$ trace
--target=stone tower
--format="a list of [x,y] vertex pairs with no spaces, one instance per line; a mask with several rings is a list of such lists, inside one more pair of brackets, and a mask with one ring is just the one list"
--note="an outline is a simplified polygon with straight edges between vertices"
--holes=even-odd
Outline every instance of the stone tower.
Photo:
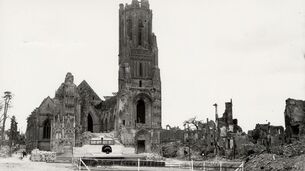
[[122,142],[127,145],[134,145],[136,148],[136,152],[149,152],[154,149],[155,145],[160,142],[161,116],[161,89],[160,70],[158,66],[158,51],[156,37],[152,31],[152,10],[150,9],[148,0],[132,0],[132,3],[124,5],[120,3],[119,14],[119,86],[119,91],[117,95],[118,103],[118,127],[115,129],[119,130],[119,136]]
[[78,143],[80,126],[80,98],[78,92],[77,87],[74,83],[74,77],[71,73],[67,73],[65,80],[58,89],[55,94],[55,98],[53,100],[56,107],[53,116],[51,127],[51,147],[52,151],[59,153],[71,153],[72,147]]

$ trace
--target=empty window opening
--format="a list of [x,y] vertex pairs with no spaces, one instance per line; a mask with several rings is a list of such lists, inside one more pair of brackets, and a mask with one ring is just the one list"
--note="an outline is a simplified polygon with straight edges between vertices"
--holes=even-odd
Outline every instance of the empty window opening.
[[133,20],[129,19],[127,21],[127,30],[128,34],[127,32],[129,39],[130,40],[132,40],[132,21]]
[[142,87],[142,81],[140,79],[139,83],[139,87]]
[[137,104],[137,123],[145,123],[145,103],[142,99],[138,101]]
[[299,133],[299,125],[294,125],[296,126],[291,126],[292,132],[293,134],[298,135]]
[[45,120],[45,121],[43,125],[43,138],[45,139],[49,139],[50,137],[51,129],[50,124],[50,120],[49,119]]
[[125,127],[125,120],[122,121],[122,122]]
[[87,119],[87,131],[92,132],[93,132],[93,122],[92,118],[90,114],[88,114]]
[[140,45],[142,45],[142,40],[143,36],[142,33],[143,35],[142,31],[143,33],[143,28],[144,28],[143,24],[141,20],[139,20],[138,35],[138,45],[142,46]]
[[139,63],[139,76],[142,77],[143,75],[143,67],[142,63]]

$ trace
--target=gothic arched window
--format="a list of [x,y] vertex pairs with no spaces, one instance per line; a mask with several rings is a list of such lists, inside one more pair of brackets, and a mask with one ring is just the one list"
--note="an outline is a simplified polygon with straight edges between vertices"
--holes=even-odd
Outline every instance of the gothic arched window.
[[46,119],[43,124],[43,138],[46,139],[50,139],[51,128],[50,124],[50,120],[48,119]]
[[139,66],[139,76],[142,77],[143,75],[143,65],[140,61]]
[[145,123],[145,103],[142,99],[138,101],[137,104],[137,123]]
[[138,33],[138,45],[142,46],[140,45],[142,45],[143,34],[143,30],[144,26],[141,19],[140,21],[139,19]]
[[129,19],[127,21],[127,34],[129,38],[129,40],[132,40],[132,21],[133,20]]
[[92,132],[93,132],[93,120],[90,114],[88,114],[87,119],[87,131]]

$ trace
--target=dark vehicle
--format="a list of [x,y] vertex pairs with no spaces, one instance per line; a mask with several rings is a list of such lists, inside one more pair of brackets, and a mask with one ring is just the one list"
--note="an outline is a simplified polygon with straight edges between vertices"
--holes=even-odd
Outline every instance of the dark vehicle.
[[103,145],[102,148],[102,152],[106,153],[107,154],[112,153],[112,149],[111,145],[114,145],[115,143],[114,139],[112,138],[92,138],[90,142],[91,145]]
[[112,151],[112,149],[110,145],[103,145],[102,149],[102,153],[103,152],[107,154],[111,153]]

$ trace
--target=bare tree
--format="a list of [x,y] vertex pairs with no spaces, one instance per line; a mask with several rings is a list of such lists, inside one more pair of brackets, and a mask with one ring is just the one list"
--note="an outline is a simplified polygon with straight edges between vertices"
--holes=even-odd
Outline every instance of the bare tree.
[[3,144],[5,136],[4,137],[5,129],[5,124],[7,117],[7,113],[11,99],[12,99],[12,93],[9,91],[5,91],[4,94],[3,98],[4,100],[4,110],[3,115],[2,130],[1,129],[2,133],[1,131],[2,144]]
[[191,148],[195,146],[196,146],[196,138],[192,136],[191,135],[192,129],[193,131],[195,127],[196,134],[197,132],[198,134],[199,126],[200,121],[195,119],[197,118],[195,117],[193,117],[188,120],[184,121],[183,124],[185,131],[187,131],[187,135],[188,135],[186,140],[187,142],[188,152],[189,160],[191,160]]

